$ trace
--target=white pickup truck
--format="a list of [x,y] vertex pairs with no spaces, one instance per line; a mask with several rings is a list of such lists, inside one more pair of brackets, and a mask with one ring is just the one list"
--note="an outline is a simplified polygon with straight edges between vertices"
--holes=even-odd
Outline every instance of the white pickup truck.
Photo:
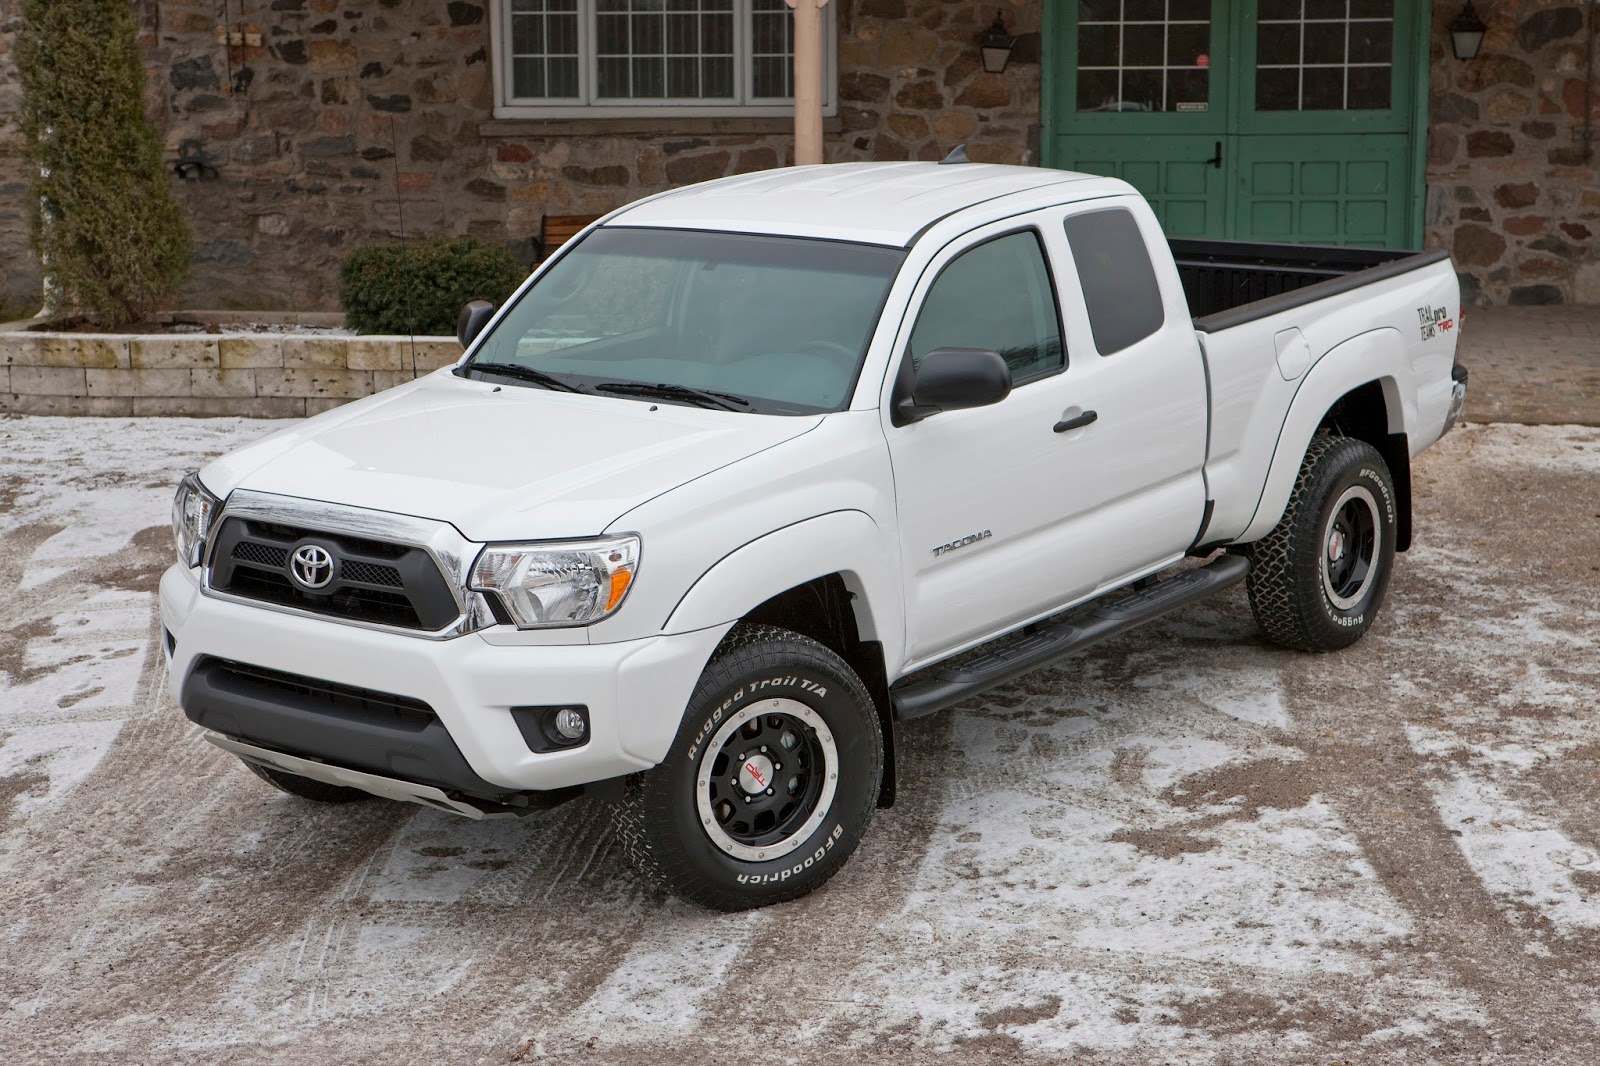
[[179,559],[159,587],[172,694],[208,738],[282,791],[334,803],[376,794],[480,817],[530,814],[590,791],[615,805],[627,850],[648,877],[687,900],[723,910],[761,906],[810,892],[846,862],[877,808],[893,802],[895,724],[947,707],[1242,579],[1267,638],[1307,651],[1344,648],[1370,628],[1411,527],[1410,460],[1449,429],[1465,403],[1465,372],[1455,364],[1458,283],[1445,254],[1170,241],[1132,187],[1101,176],[960,162],[804,167],[720,180],[643,199],[600,220],[543,265],[503,307],[467,306],[458,364],[280,432],[213,462],[181,484],[173,509]]

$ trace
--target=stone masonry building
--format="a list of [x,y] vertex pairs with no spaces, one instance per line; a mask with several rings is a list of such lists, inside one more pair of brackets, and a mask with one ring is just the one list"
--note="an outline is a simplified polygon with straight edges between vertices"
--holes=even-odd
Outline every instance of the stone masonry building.
[[[1450,248],[1469,303],[1600,303],[1600,93],[1595,89],[1593,5],[1547,0],[1503,0],[1482,5],[1488,29],[1477,58],[1456,59],[1447,27],[1462,9],[1454,0],[834,0],[828,5],[825,149],[829,161],[936,159],[963,142],[973,159],[1121,174],[1152,198],[1170,232],[1228,238]],[[509,242],[529,259],[549,217],[597,214],[668,187],[787,164],[793,129],[786,115],[788,16],[781,0],[135,0],[148,68],[148,109],[164,140],[177,194],[195,232],[196,267],[182,302],[189,307],[336,311],[338,263],[355,247],[404,236],[467,234]],[[39,289],[39,268],[27,246],[26,167],[15,122],[20,89],[11,56],[20,0],[0,0],[0,293],[13,308]],[[1003,71],[985,71],[979,42],[999,14],[1013,42]]]

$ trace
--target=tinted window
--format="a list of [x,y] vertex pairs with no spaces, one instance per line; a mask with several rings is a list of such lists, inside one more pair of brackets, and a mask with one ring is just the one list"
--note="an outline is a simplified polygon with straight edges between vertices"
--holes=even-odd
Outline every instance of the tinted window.
[[1158,331],[1164,320],[1162,298],[1143,235],[1131,213],[1121,208],[1075,215],[1066,219],[1065,230],[1076,265],[1096,347],[1103,356],[1115,353]]
[[1038,236],[1030,230],[994,239],[967,251],[944,268],[927,295],[910,340],[914,365],[931,350],[947,347],[971,347],[991,349],[1001,354],[1009,365],[1014,384],[1064,366],[1060,324],[1053,289]]

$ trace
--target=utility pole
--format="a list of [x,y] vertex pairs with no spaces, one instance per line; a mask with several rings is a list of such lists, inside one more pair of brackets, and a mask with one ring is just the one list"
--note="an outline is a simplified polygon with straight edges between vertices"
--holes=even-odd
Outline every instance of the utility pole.
[[795,166],[819,164],[823,162],[822,133],[822,73],[823,69],[822,24],[822,9],[828,0],[785,0],[793,10],[794,30],[793,38],[795,133]]

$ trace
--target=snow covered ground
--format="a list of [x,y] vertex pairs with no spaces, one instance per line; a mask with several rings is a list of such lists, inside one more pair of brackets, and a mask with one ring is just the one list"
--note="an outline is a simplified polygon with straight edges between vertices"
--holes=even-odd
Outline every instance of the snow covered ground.
[[247,420],[9,418],[0,420],[0,1023],[12,1061],[452,1062],[915,1061],[1273,1062],[1591,1062],[1600,1015],[1600,429],[1468,425],[1424,456],[1416,473],[1418,543],[1403,559],[1377,629],[1348,653],[1306,657],[1265,645],[1238,590],[903,731],[899,805],[880,814],[855,860],[819,895],[756,914],[712,916],[650,893],[632,877],[597,805],[580,801],[538,821],[477,823],[384,801],[327,809],[274,793],[200,738],[165,694],[153,612],[155,581],[172,555],[167,516],[173,484],[205,459],[275,428]]

